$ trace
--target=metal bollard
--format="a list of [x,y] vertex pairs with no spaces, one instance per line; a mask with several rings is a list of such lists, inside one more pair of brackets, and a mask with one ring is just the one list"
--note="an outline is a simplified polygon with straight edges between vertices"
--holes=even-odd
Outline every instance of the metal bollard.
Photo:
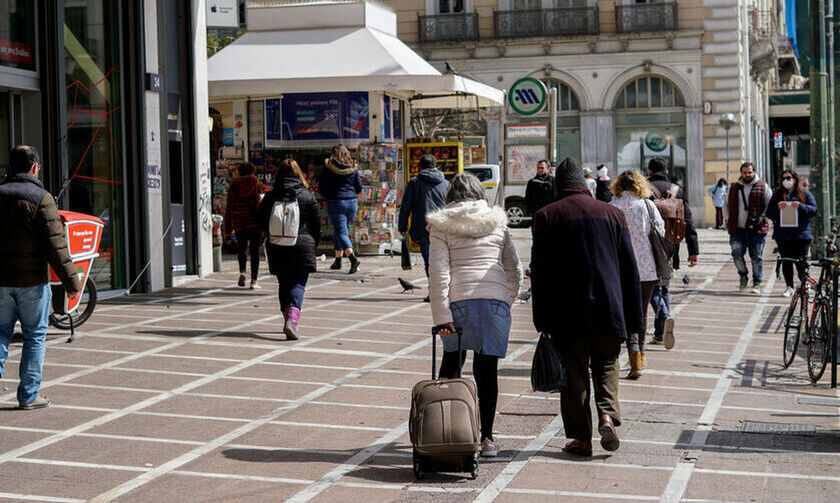
[[218,273],[222,268],[222,247],[223,243],[222,224],[224,219],[222,215],[214,214],[212,216],[213,230],[213,271]]

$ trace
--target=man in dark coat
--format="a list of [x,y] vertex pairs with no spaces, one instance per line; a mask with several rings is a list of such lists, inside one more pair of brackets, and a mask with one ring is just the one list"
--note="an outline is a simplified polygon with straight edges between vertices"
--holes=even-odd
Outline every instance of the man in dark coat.
[[535,177],[528,181],[525,194],[525,201],[529,214],[533,216],[538,210],[554,201],[554,178],[550,173],[549,165],[547,160],[540,160],[537,164],[536,173]]
[[[401,204],[399,216],[398,230],[403,238],[407,231],[412,239],[419,246],[424,263],[426,275],[428,278],[430,236],[427,228],[426,215],[430,212],[445,206],[445,198],[449,188],[449,182],[445,179],[443,174],[437,167],[437,160],[432,154],[426,154],[419,160],[420,173],[408,182]],[[409,217],[411,221],[411,225],[409,230]]]
[[[683,200],[684,215],[686,223],[685,240],[688,251],[689,268],[698,264],[699,246],[697,232],[692,217],[690,207],[683,188],[671,181],[668,169],[668,163],[663,157],[655,157],[649,161],[647,173],[649,182],[654,186],[662,197],[672,197]],[[674,320],[670,313],[670,287],[668,283],[655,288],[651,298],[651,306],[656,314],[654,324],[654,337],[650,340],[650,344],[664,344],[665,348],[670,350],[675,345],[674,326]],[[679,269],[679,244],[673,258],[673,269]]]
[[620,443],[615,429],[621,422],[618,400],[619,356],[621,345],[629,333],[643,331],[642,301],[639,276],[625,216],[621,210],[593,198],[586,185],[582,169],[573,158],[566,158],[558,167],[555,174],[557,201],[541,209],[534,217],[534,237],[531,274],[534,324],[538,331],[551,333],[553,342],[564,355],[567,368],[568,389],[561,394],[561,410],[568,442],[565,451],[586,455],[592,454],[592,424],[589,400],[589,372],[591,368],[602,448],[615,451]]
[[45,190],[38,176],[40,169],[40,156],[32,146],[19,146],[12,150],[10,156],[9,175],[0,186],[0,261],[0,378],[3,374],[10,340],[16,321],[20,320],[24,343],[20,359],[20,381],[17,391],[18,407],[25,410],[48,407],[51,401],[39,394],[51,297],[49,266],[54,270],[68,294],[75,295],[81,290],[81,284],[69,254],[65,234],[53,196]]

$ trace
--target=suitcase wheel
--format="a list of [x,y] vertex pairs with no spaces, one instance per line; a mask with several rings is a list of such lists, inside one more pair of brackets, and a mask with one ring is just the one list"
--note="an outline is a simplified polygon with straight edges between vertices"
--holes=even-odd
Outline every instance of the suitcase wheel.
[[424,464],[422,460],[421,456],[414,452],[413,457],[413,471],[416,479],[421,479],[425,474],[424,468],[425,468]]

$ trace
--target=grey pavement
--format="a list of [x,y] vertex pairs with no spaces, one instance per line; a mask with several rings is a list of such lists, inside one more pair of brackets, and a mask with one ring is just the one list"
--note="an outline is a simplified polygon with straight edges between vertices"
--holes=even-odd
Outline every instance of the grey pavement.
[[[311,278],[304,305],[299,342],[285,342],[273,279],[264,277],[262,291],[235,288],[236,263],[227,260],[224,271],[172,290],[103,301],[70,345],[63,331],[49,331],[43,390],[55,403],[51,408],[27,412],[13,410],[20,346],[14,345],[0,384],[0,500],[5,501],[482,501],[836,501],[840,492],[840,412],[826,403],[840,396],[828,386],[828,374],[816,385],[810,384],[802,357],[786,370],[781,366],[781,319],[787,305],[769,262],[765,268],[765,288],[761,295],[736,293],[737,280],[724,231],[701,230],[701,265],[678,271],[671,298],[678,327],[676,348],[649,347],[649,367],[639,381],[620,381],[622,449],[610,454],[597,447],[592,458],[579,458],[560,451],[565,441],[558,397],[529,390],[530,362],[536,340],[528,302],[514,305],[510,349],[500,371],[500,396],[495,431],[503,449],[499,457],[482,463],[477,480],[443,472],[414,481],[406,424],[411,386],[430,372],[430,310],[421,300],[426,293],[402,294],[396,276],[425,285],[421,265],[403,272],[396,257],[364,257],[360,274],[318,273]],[[517,245],[527,264],[529,231],[516,230]]]

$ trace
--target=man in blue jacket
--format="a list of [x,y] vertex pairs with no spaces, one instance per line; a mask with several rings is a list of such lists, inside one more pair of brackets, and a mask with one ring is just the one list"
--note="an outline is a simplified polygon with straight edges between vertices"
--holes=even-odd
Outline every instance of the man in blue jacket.
[[[426,215],[430,212],[445,206],[445,200],[449,187],[449,182],[445,179],[443,174],[437,167],[437,160],[432,154],[426,154],[419,160],[420,173],[408,182],[401,204],[399,217],[398,230],[403,238],[407,231],[412,240],[419,245],[424,264],[425,271],[427,278],[429,273],[429,255],[430,235],[426,228]],[[412,221],[409,230],[409,217]],[[424,301],[428,302],[428,296]]]

